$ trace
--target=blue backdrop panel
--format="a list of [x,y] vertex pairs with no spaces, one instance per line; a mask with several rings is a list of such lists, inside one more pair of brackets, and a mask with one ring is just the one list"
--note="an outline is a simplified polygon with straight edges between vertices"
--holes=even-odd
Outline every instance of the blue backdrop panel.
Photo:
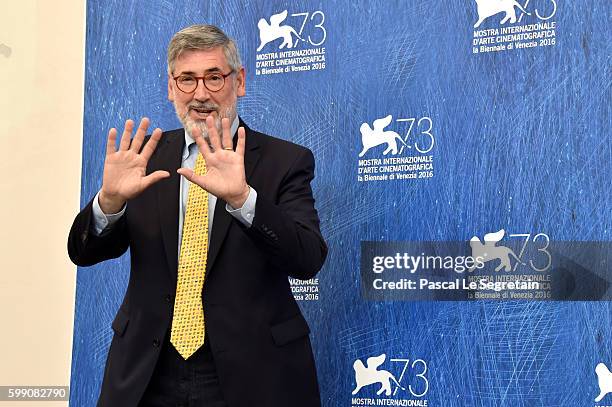
[[[599,390],[595,368],[601,362],[612,368],[612,308],[609,302],[484,301],[466,302],[366,301],[362,296],[360,269],[361,242],[462,241],[503,229],[509,234],[529,235],[530,246],[538,234],[554,241],[610,241],[611,228],[611,83],[610,2],[604,1],[520,0],[528,14],[502,0],[418,1],[152,1],[89,0],[87,6],[85,113],[81,204],[85,205],[100,188],[107,131],[130,118],[150,117],[153,126],[168,129],[180,127],[167,97],[166,46],[174,32],[193,23],[213,23],[237,40],[247,73],[247,96],[240,100],[239,113],[250,127],[310,147],[317,160],[314,188],[323,231],[331,251],[310,296],[295,293],[311,327],[324,406],[348,406],[397,401],[410,405],[461,406],[594,406]],[[129,273],[129,255],[78,271],[70,404],[77,406],[93,405],[98,396],[105,360],[112,335],[110,324],[125,292]],[[287,16],[276,29],[289,26],[296,31],[282,49],[283,38],[262,43],[258,23],[286,10]],[[388,139],[368,148],[361,134],[380,134],[374,121],[392,116],[384,130],[398,133],[397,151]],[[394,170],[384,166],[388,158],[411,161],[423,158],[431,165],[421,170]],[[363,373],[360,363],[383,354],[385,361]],[[385,372],[400,383],[389,382],[391,394],[377,392],[385,383]],[[526,33],[542,33],[540,38],[518,37]],[[612,393],[600,402],[612,404]],[[495,14],[494,3],[506,6]]]

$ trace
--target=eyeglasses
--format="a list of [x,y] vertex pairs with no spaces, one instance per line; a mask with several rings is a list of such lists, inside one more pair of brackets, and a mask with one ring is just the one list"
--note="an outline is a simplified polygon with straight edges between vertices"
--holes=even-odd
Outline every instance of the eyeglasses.
[[200,77],[187,74],[182,74],[173,78],[179,90],[188,94],[195,92],[197,88],[199,80],[202,80],[205,88],[212,92],[218,92],[224,87],[225,79],[235,71],[231,70],[229,73],[225,74],[214,72],[215,73],[210,73]]

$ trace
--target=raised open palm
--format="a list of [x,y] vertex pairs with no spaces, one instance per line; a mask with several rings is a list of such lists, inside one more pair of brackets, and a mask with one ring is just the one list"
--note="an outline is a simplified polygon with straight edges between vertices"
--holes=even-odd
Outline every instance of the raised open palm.
[[194,183],[216,196],[224,200],[234,208],[241,208],[248,196],[250,189],[246,182],[244,163],[245,143],[245,131],[243,127],[239,127],[236,151],[232,147],[232,138],[229,119],[222,118],[222,140],[217,130],[213,119],[210,115],[206,120],[210,145],[202,136],[201,130],[194,126],[192,133],[206,164],[207,171],[205,175],[196,175],[193,170],[186,168],[180,168],[178,172]]
[[125,202],[137,196],[154,183],[171,175],[166,171],[156,171],[146,176],[146,169],[147,163],[154,151],[162,135],[161,129],[155,129],[149,140],[140,152],[149,124],[149,119],[143,117],[132,141],[131,137],[134,125],[133,120],[127,120],[123,132],[118,150],[116,146],[117,129],[113,128],[109,131],[103,178],[103,183],[99,198],[101,209],[106,213],[118,212]]

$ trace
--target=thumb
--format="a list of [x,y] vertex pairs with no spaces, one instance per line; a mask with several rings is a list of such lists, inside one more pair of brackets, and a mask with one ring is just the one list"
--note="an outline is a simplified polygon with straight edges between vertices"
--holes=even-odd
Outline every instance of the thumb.
[[178,173],[186,178],[191,182],[195,174],[193,170],[186,168],[181,168],[177,169],[177,173]]
[[177,170],[177,174],[178,173],[186,178],[191,182],[205,189],[208,189],[205,187],[206,181],[206,177],[202,175],[197,175],[193,170],[186,168],[180,168],[178,169]]
[[161,180],[170,176],[169,172],[160,170],[152,173],[143,178],[143,181],[145,189],[152,185],[153,184]]

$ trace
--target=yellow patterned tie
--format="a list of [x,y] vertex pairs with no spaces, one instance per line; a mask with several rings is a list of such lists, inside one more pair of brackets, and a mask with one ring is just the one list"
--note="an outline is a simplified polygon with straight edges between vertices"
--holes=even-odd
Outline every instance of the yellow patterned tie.
[[[196,184],[190,183],[183,227],[179,262],[177,287],[171,331],[170,341],[185,360],[198,350],[204,344],[204,316],[202,300],[202,291],[206,267],[208,244],[208,193]],[[206,165],[202,155],[198,152],[194,172],[200,176],[206,173]]]

